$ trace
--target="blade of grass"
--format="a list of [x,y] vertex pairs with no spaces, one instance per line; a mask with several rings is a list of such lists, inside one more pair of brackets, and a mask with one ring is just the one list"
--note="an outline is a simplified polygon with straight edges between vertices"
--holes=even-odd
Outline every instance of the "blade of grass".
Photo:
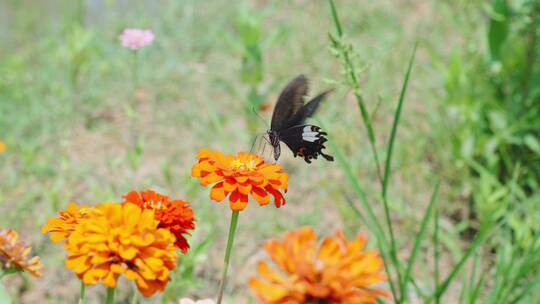
[[382,188],[384,198],[387,194],[389,180],[390,176],[392,155],[393,155],[393,149],[396,137],[397,137],[397,129],[400,121],[403,104],[408,86],[408,84],[414,61],[418,43],[415,43],[409,62],[400,94],[397,107],[395,113],[389,140],[387,153],[386,157],[384,174]]
[[[506,282],[506,293],[498,299],[500,303],[512,303],[509,298],[514,295],[515,291],[520,289],[520,285],[533,273],[533,278],[535,277],[540,278],[536,271],[534,271],[537,266],[539,261],[538,257],[540,254],[540,247],[536,247],[536,249],[534,244],[530,247],[525,249],[525,253],[513,247],[514,253],[510,262],[511,268],[507,271],[511,272],[511,280]],[[536,236],[532,243],[535,244],[540,238],[540,236]],[[528,288],[526,287],[521,287],[522,291]]]
[[[434,274],[435,288],[436,290],[439,285],[440,280],[439,269],[440,261],[439,242],[438,238],[439,228],[439,213],[437,208],[436,208],[434,213],[434,232],[433,239],[434,261]],[[435,303],[438,304],[440,303],[439,298],[436,298]]]
[[469,291],[468,290],[468,283],[467,276],[466,272],[463,272],[461,276],[462,277],[461,282],[461,286],[463,286],[459,294],[459,299],[457,303],[465,303],[465,300],[464,300]]
[[461,293],[460,299],[460,303],[473,303],[475,302],[470,302],[474,289],[476,278],[476,272],[478,268],[478,266],[479,254],[473,254],[471,270],[471,272],[467,279],[467,273],[465,271],[463,275],[464,279],[462,285],[463,287]]
[[431,217],[432,211],[435,204],[439,189],[439,181],[435,186],[431,196],[429,204],[421,222],[420,228],[414,241],[413,249],[406,268],[403,279],[400,286],[401,296],[400,302],[406,302],[407,296],[407,285],[411,277],[412,270],[416,261],[420,248],[421,243],[427,230],[428,223]]
[[[352,170],[352,166],[348,163],[343,154],[340,148],[332,141],[328,141],[330,148],[335,155],[337,163],[339,164],[345,174],[347,179],[351,185],[354,191],[358,197],[360,202],[362,206],[366,211],[367,215],[365,223],[368,227],[376,236],[378,240],[384,248],[388,248],[388,242],[384,234],[382,227],[379,222],[370,204],[364,191],[357,178]],[[318,123],[324,130],[330,130],[325,127],[325,123],[318,119]]]
[[353,212],[362,222],[366,223],[367,221],[363,214],[361,212],[350,197],[344,193],[343,192],[343,196],[345,200],[350,207],[353,211]]
[[[362,222],[366,223],[367,221],[366,219],[360,210],[354,203],[347,195],[343,195],[346,201],[354,212]],[[411,282],[415,288],[417,293],[420,295],[423,295],[422,291],[418,286],[414,280],[412,278]],[[381,250],[381,253],[383,257],[384,261],[389,261],[390,259],[387,252]],[[390,286],[391,291],[392,289],[392,294],[395,294],[396,290],[392,280],[389,280]],[[389,269],[387,264],[385,262],[384,264],[384,269],[388,274],[390,273],[390,269]],[[381,301],[381,303],[385,303],[382,300]]]
[[405,300],[406,291],[402,288],[406,288],[407,280],[401,278],[400,272],[401,266],[397,254],[397,249],[388,203],[387,195],[389,178],[390,178],[391,164],[394,144],[397,136],[397,130],[399,123],[410,76],[413,65],[418,44],[416,43],[413,49],[403,83],[395,113],[391,131],[389,141],[385,164],[384,176],[382,182],[382,194],[385,216],[386,222],[390,237],[390,249],[392,257],[396,266],[398,277],[398,284],[400,285],[401,299]]
[[[341,149],[332,141],[328,141],[329,146],[335,156],[337,162],[342,169],[358,198],[362,206],[366,211],[368,217],[362,217],[365,221],[365,223],[370,231],[374,233],[378,243],[384,262],[384,266],[389,278],[390,287],[394,296],[397,295],[395,287],[389,269],[388,246],[388,242],[381,226],[376,217],[364,191],[357,178],[352,170],[352,166],[348,163],[342,153]],[[319,125],[325,130],[330,130],[325,127],[325,123],[319,119],[317,119]]]
[[479,232],[477,236],[463,255],[456,265],[455,265],[450,273],[442,283],[437,288],[435,294],[436,303],[440,302],[440,298],[449,286],[461,269],[472,253],[474,253],[479,246],[483,243],[489,234],[491,230],[489,225],[484,225],[486,226],[481,227]]
[[473,291],[469,300],[469,303],[474,304],[474,303],[478,303],[478,299],[480,294],[480,291],[483,286],[483,284],[486,272],[482,272],[478,281],[476,284],[476,286]]
[[523,298],[528,295],[531,290],[538,290],[538,286],[536,285],[540,285],[540,276],[537,276],[537,277],[524,288],[523,288],[521,292],[520,292],[511,300],[507,303],[520,303]]

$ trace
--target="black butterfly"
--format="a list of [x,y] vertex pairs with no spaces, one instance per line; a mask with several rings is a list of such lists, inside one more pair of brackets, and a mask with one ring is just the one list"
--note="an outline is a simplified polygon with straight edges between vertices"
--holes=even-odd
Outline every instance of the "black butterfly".
[[305,120],[313,115],[317,108],[328,92],[328,91],[321,93],[304,105],[304,98],[307,94],[308,88],[308,81],[302,74],[287,84],[281,93],[276,104],[272,117],[270,130],[267,131],[274,150],[274,158],[277,161],[281,154],[280,141],[284,142],[291,150],[295,156],[303,157],[307,163],[311,163],[311,159],[317,159],[319,154],[329,161],[334,161],[333,157],[322,152],[325,147],[324,144],[327,140],[326,133],[321,131],[320,127],[313,125],[306,125]]

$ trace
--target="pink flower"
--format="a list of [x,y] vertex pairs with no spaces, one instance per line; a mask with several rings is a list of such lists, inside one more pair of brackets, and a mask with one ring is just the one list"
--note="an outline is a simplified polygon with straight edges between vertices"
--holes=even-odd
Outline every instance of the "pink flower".
[[137,50],[141,48],[151,44],[155,38],[154,34],[151,30],[145,29],[134,29],[126,28],[119,37],[123,47],[128,48],[132,50]]

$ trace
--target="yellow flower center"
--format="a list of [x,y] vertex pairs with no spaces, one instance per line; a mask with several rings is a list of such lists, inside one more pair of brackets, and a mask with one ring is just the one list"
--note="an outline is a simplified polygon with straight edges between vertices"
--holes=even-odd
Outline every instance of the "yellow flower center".
[[255,160],[251,159],[247,160],[234,159],[230,164],[234,171],[251,171],[255,169]]

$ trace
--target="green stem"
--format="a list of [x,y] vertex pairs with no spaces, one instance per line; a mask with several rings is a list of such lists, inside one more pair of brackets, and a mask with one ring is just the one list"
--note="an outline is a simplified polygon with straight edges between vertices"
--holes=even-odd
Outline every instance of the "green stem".
[[137,290],[136,284],[134,282],[133,287],[133,294],[131,302],[131,304],[138,304],[139,302],[139,294]]
[[[439,265],[440,258],[439,247],[439,213],[438,209],[435,209],[434,222],[433,248],[434,252],[434,274],[435,290],[437,290],[439,285],[440,280]],[[435,303],[438,304],[440,303],[440,297],[435,297]]]
[[107,290],[106,302],[104,303],[109,304],[113,304],[114,302],[114,298],[115,288],[110,288],[110,286]]
[[137,145],[136,124],[137,113],[136,110],[136,91],[138,84],[138,50],[133,51],[132,74],[132,89],[130,99],[129,110],[131,111],[129,119],[130,119],[130,133],[131,149],[135,149],[136,143]]
[[230,225],[226,250],[224,261],[224,265],[222,273],[222,277],[220,283],[218,297],[217,304],[221,304],[228,270],[230,257],[234,240],[238,219],[239,211],[233,211],[232,213]]
[[82,304],[84,304],[85,292],[85,287],[86,287],[83,281],[81,281],[80,291],[79,302],[77,303]]
[[10,268],[4,269],[0,269],[0,278],[1,278],[7,275],[19,272],[21,271],[17,268],[13,267]]
[[528,37],[527,56],[527,64],[523,79],[522,89],[523,93],[523,102],[527,103],[529,97],[530,87],[530,81],[532,74],[534,70],[534,65],[536,61],[536,54],[535,50],[536,44],[537,19],[538,13],[538,9],[539,5],[537,1],[534,1],[534,5],[532,6],[531,19],[531,24]]
[[135,90],[138,84],[138,50],[135,50],[131,53],[133,53],[132,73],[132,78],[133,92],[135,92]]

